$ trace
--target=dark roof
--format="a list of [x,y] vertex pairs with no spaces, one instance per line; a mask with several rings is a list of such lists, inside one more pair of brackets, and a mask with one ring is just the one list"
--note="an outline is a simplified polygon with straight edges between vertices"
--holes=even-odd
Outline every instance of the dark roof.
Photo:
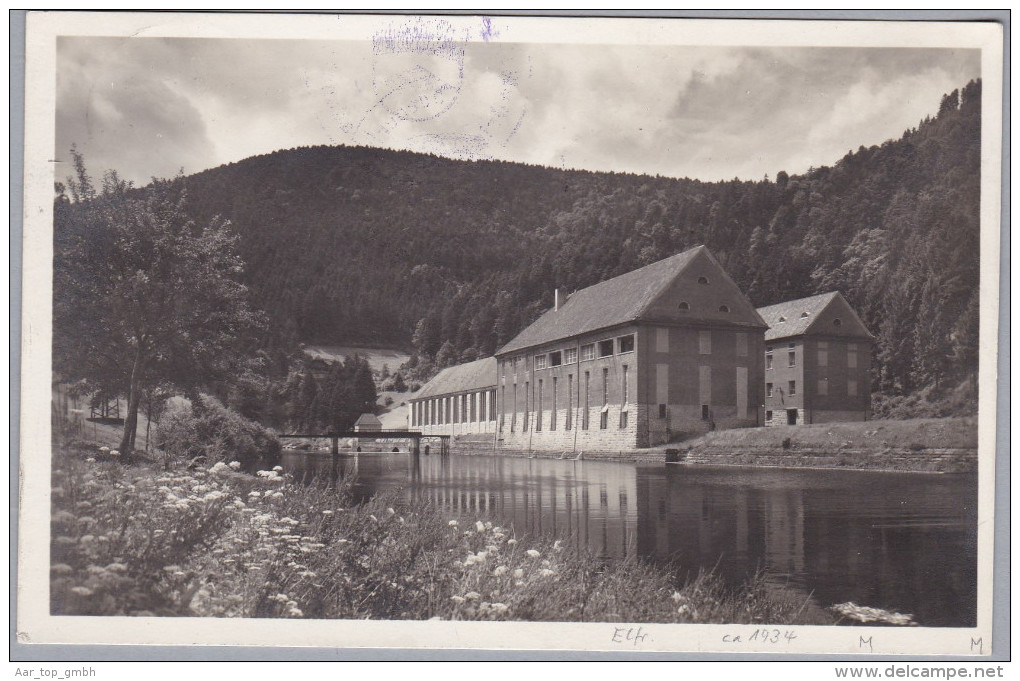
[[356,426],[361,425],[381,425],[381,421],[374,415],[370,413],[364,413],[360,415],[355,423]]
[[843,331],[847,335],[872,337],[854,311],[839,292],[829,292],[809,297],[785,302],[757,309],[757,311],[769,326],[765,334],[765,341],[802,335],[810,331],[812,326],[822,315],[825,310],[835,303],[852,316],[859,329],[849,327]]
[[490,357],[458,365],[444,369],[420,389],[411,399],[415,400],[427,397],[492,388],[496,385],[497,366],[495,357]]
[[[594,285],[571,294],[558,310],[550,310],[495,353],[499,355],[626,323],[644,319],[649,309],[698,255],[704,253],[726,278],[731,281],[705,246],[699,246]],[[755,315],[753,324],[763,326]]]

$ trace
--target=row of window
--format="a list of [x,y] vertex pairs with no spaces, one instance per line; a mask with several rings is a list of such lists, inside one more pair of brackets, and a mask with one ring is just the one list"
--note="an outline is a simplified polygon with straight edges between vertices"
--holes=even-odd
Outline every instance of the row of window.
[[489,390],[452,396],[432,398],[412,403],[411,414],[411,423],[412,427],[491,421],[495,421],[496,409],[496,390]]
[[[817,383],[817,395],[828,395],[829,382],[828,379],[819,379]],[[858,392],[858,381],[850,378],[847,382],[847,396],[857,396]],[[770,398],[773,397],[776,391],[782,392],[782,388],[776,388],[772,382],[766,382],[766,396]],[[787,396],[793,396],[797,394],[797,382],[794,380],[789,380],[787,388]]]
[[[580,346],[580,361],[586,361],[613,356],[615,343],[615,354],[626,354],[634,351],[635,338],[633,333],[613,339],[609,339]],[[534,359],[536,371],[577,363],[578,348],[559,350],[535,355]],[[705,329],[698,332],[698,351],[700,355],[712,355],[712,330]],[[748,333],[735,333],[736,353],[737,357],[746,357],[748,353]],[[659,333],[656,337],[656,350],[660,352],[668,352],[668,329],[658,329]],[[523,358],[518,357],[507,361],[502,366],[502,378],[506,378],[506,368],[508,363],[513,373],[517,375],[522,363],[526,365]],[[767,355],[768,368],[771,368],[771,356]]]
[[[835,318],[832,323],[836,327],[840,327],[842,324],[842,320],[839,318]],[[788,319],[784,316],[780,316],[778,319],[778,323],[785,323]],[[806,312],[802,312],[800,316],[802,318],[806,318],[810,316],[810,313]]]
[[[612,356],[616,354],[624,354],[633,352],[635,348],[635,338],[633,333],[619,337],[607,339],[593,343],[583,345],[579,348],[573,347],[534,355],[534,368],[538,370],[577,363],[579,351],[581,361],[587,361]],[[523,358],[517,357],[508,362],[516,375]],[[505,377],[506,362],[503,366],[503,376]]]
[[[532,409],[536,409],[534,428],[536,432],[542,430],[546,401],[546,383],[544,378],[537,381],[535,395],[532,394],[530,381],[525,381],[523,401],[519,401],[518,384],[514,383],[508,397],[506,384],[501,387],[503,411],[500,417],[500,427],[504,427],[508,408],[510,408],[510,432],[516,432],[519,406],[523,406],[523,431],[528,432]],[[583,374],[583,381],[578,387],[577,403],[583,403],[582,422],[581,426],[584,431],[589,428],[590,392],[591,372],[586,370]],[[629,367],[625,364],[621,368],[621,402],[622,406],[620,428],[627,428],[627,411],[629,403]],[[549,422],[549,430],[556,430],[558,425],[556,416],[559,410],[560,377],[552,376],[551,381],[551,389],[550,393],[552,418]],[[609,369],[604,367],[602,371],[602,404],[600,425],[604,429],[608,427],[607,415],[609,402],[609,388],[610,382]],[[575,402],[574,374],[567,374],[567,403],[565,430],[571,430],[573,426],[573,413]]]
[[[825,341],[819,341],[817,345],[817,365],[821,367],[828,366],[828,343]],[[857,345],[852,343],[847,345],[847,368],[857,368]],[[795,367],[797,363],[796,343],[790,342],[788,346],[788,367]],[[774,369],[773,360],[774,346],[769,345],[766,349],[766,370]]]
[[[683,312],[687,312],[691,310],[691,306],[689,302],[685,301],[681,301],[678,305],[678,309]],[[723,304],[718,307],[718,311],[724,313],[729,313],[730,309],[728,305]]]

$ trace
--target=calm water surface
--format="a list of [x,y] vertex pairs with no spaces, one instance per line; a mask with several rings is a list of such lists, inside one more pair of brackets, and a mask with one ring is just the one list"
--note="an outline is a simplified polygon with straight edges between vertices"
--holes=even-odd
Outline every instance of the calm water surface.
[[[714,567],[730,582],[736,585],[761,568],[773,579],[810,594],[823,606],[847,601],[909,613],[925,626],[975,626],[976,613],[976,476],[862,472],[838,470],[789,470],[728,467],[722,468],[478,456],[420,456],[369,453],[340,459],[341,476],[356,475],[355,493],[363,500],[379,492],[401,490],[402,496],[430,499],[453,515],[494,517],[520,534],[547,533],[593,549],[612,559],[636,554],[672,566],[683,574]],[[289,452],[284,457],[284,470],[298,477],[330,473],[330,456]]]

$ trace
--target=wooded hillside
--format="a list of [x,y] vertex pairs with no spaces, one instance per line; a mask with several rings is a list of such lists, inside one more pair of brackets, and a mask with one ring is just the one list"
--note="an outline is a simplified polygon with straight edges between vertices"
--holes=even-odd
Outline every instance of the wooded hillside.
[[383,343],[414,347],[409,372],[423,378],[442,366],[491,354],[552,303],[553,288],[573,291],[701,243],[707,245],[757,306],[831,290],[841,290],[878,339],[875,389],[886,395],[935,394],[973,382],[977,367],[979,221],[980,81],[945,96],[938,112],[895,140],[851,152],[830,166],[813,169],[804,175],[713,183],[684,179],[561,170],[503,162],[454,161],[430,155],[365,148],[325,147],[300,148],[252,158],[188,177],[189,204],[200,221],[218,214],[229,219],[241,238],[239,248],[253,297],[287,338],[306,342]]

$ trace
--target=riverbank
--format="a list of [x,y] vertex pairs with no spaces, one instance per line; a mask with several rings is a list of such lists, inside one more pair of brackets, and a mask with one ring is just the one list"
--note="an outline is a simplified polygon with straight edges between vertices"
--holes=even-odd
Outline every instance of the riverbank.
[[347,488],[292,483],[281,468],[245,476],[237,464],[217,463],[207,468],[165,472],[149,462],[124,465],[112,451],[84,444],[53,452],[51,551],[51,611],[61,615],[199,616],[340,619],[408,619],[833,624],[837,618],[807,596],[757,576],[739,589],[726,589],[718,576],[706,572],[681,583],[669,572],[637,560],[608,562],[551,536],[522,536],[486,517],[454,517],[427,502],[407,502],[402,496],[378,497],[355,506]]
[[453,440],[452,451],[459,454],[493,454],[535,458],[572,459],[629,462],[668,462],[692,465],[721,465],[917,472],[965,473],[977,471],[977,419],[972,417],[958,418],[891,420],[735,429],[710,432],[695,439],[652,448],[621,451],[531,451],[493,448],[491,438],[482,443],[466,438]]

